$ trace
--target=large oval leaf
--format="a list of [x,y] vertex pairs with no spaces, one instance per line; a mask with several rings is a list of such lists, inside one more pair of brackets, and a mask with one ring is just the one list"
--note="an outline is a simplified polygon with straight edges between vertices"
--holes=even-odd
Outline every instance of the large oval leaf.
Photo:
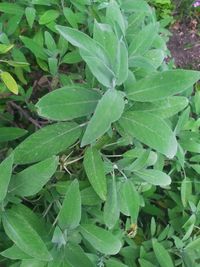
[[64,150],[75,142],[79,137],[81,133],[80,126],[75,123],[70,122],[66,123],[62,122],[47,126],[39,130],[30,136],[21,143],[17,147],[14,151],[15,159],[15,163],[22,164],[26,164],[36,162],[47,158],[57,154]]
[[117,121],[121,116],[124,109],[124,105],[125,105],[124,101],[123,96],[120,91],[112,90],[108,90],[103,96],[99,102],[96,108],[95,112],[88,125],[85,132],[82,140],[81,145],[82,146],[89,144],[90,144],[100,137],[110,129],[111,123]]
[[13,177],[11,181],[11,185],[9,187],[9,191],[13,193],[22,197],[32,196],[33,195],[39,192],[52,176],[55,172],[58,164],[58,157],[53,157],[45,160],[25,169]]
[[0,204],[3,201],[6,196],[8,190],[8,186],[10,181],[12,172],[13,158],[13,154],[11,154],[11,155],[2,162],[1,161],[0,168]]
[[100,198],[104,200],[106,199],[107,191],[107,184],[104,167],[103,162],[100,155],[99,151],[94,147],[89,147],[86,151],[84,157],[84,167],[88,178],[93,188]]
[[122,245],[119,239],[110,232],[92,224],[86,224],[81,226],[81,233],[86,240],[97,250],[102,253],[108,255],[113,255],[117,254],[120,250]]
[[123,129],[132,136],[137,138],[140,141],[154,149],[170,158],[174,157],[177,151],[177,142],[174,134],[166,122],[162,119],[152,114],[145,112],[126,112],[122,117],[119,122]]
[[48,251],[46,246],[45,244],[38,234],[22,215],[18,213],[13,210],[7,210],[3,215],[3,225],[6,233],[11,240],[23,251],[27,254],[39,260],[45,261],[49,261],[52,260],[52,257]]
[[81,197],[79,189],[79,184],[77,180],[74,180],[69,187],[66,193],[61,209],[58,215],[58,220],[59,226],[63,229],[68,228],[72,229],[76,228],[79,224],[81,217]]
[[89,90],[82,87],[74,86],[68,86],[54,91],[42,97],[36,105],[39,115],[46,118],[54,120],[68,120],[76,118],[85,116],[92,113],[94,110],[100,97],[100,96],[97,92],[93,90]]
[[148,102],[163,99],[170,96],[180,93],[187,89],[200,79],[200,72],[196,71],[182,70],[167,70],[169,71],[160,72],[147,77],[140,80],[132,84],[132,90],[128,94],[128,98],[135,101]]

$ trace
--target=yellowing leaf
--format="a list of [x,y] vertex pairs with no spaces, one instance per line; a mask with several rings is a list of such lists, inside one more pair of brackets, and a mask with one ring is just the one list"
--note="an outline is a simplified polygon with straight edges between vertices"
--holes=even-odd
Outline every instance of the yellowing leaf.
[[6,53],[14,47],[14,45],[10,45],[0,44],[0,54],[2,54]]
[[6,86],[12,93],[17,94],[18,94],[18,86],[16,82],[12,76],[11,77],[10,73],[6,72],[1,72],[0,76],[2,80]]

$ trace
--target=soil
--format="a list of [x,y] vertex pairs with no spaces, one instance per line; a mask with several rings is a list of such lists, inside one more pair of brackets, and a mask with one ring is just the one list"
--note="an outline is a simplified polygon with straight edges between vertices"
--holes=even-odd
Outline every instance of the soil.
[[199,30],[200,24],[198,20],[199,19],[191,18],[186,20],[180,21],[176,21],[176,23],[175,24],[171,26],[171,31],[172,35],[169,40],[168,47],[171,52],[172,57],[174,58],[175,64],[177,67],[182,68],[189,69],[200,70],[200,32]]

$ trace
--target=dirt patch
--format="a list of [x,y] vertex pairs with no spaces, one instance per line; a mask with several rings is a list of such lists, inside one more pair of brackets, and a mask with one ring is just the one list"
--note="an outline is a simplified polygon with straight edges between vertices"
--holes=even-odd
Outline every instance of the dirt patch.
[[198,70],[200,70],[200,38],[199,31],[198,27],[200,26],[197,20],[195,19],[189,19],[191,20],[181,22],[177,22],[170,28],[172,35],[168,43],[168,47],[171,52],[172,56],[175,60],[175,64],[177,67]]

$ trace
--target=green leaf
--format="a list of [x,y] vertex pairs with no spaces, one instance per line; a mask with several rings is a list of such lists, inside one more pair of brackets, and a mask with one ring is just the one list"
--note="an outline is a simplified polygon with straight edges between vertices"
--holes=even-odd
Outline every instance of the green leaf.
[[126,181],[122,184],[121,193],[122,200],[127,208],[127,210],[130,217],[131,215],[131,223],[137,223],[138,213],[139,215],[140,200],[139,195],[134,185],[130,180]]
[[160,72],[144,78],[132,84],[132,90],[128,94],[128,98],[131,100],[143,102],[150,102],[166,98],[166,97],[174,95],[183,92],[199,80],[200,76],[200,72],[196,71],[182,70],[167,70],[169,71]]
[[117,23],[120,29],[124,36],[125,34],[126,27],[125,22],[125,20],[123,16],[120,8],[117,2],[112,0],[108,3],[106,11],[106,19],[113,27],[117,26],[115,24]]
[[129,47],[129,57],[137,55],[142,55],[150,49],[151,47],[155,38],[158,33],[158,24],[156,24],[152,23],[144,27],[135,37],[131,43]]
[[69,187],[66,193],[61,209],[58,215],[58,222],[60,227],[64,230],[65,228],[69,229],[73,229],[77,227],[79,225],[81,218],[81,198],[79,189],[79,185],[78,180],[74,180]]
[[111,122],[112,123],[118,120],[121,116],[123,112],[125,103],[124,102],[123,96],[121,92],[112,89],[107,91],[100,100],[92,117],[87,127],[82,140],[81,145],[82,146],[93,143],[97,139],[107,132],[111,126]]
[[32,134],[21,143],[17,146],[14,152],[15,160],[14,158],[15,163],[22,164],[26,164],[35,162],[43,160],[59,153],[66,149],[76,141],[79,137],[81,133],[81,127],[75,123],[71,122],[62,122],[60,123],[56,123],[45,127]]
[[170,176],[169,176],[163,172],[162,172],[158,170],[149,169],[147,170],[143,170],[139,171],[139,170],[134,173],[141,178],[143,180],[150,184],[162,186],[166,186],[171,184],[171,180]]
[[194,250],[198,250],[199,252],[200,248],[200,238],[197,238],[195,239],[188,244],[185,248],[186,251]]
[[83,250],[79,245],[71,244],[69,244],[66,248],[65,252],[67,256],[68,257],[66,257],[69,262],[70,263],[71,263],[73,267],[81,267],[79,266],[86,267],[94,267],[94,265],[90,260],[89,258]]
[[105,174],[104,165],[100,154],[98,150],[94,147],[88,147],[86,151],[84,157],[84,162],[83,162],[86,173],[89,180],[92,186],[95,191],[99,196],[102,200],[105,200],[106,199],[107,191],[107,183]]
[[178,96],[171,96],[173,97],[168,97],[167,99],[155,101],[153,102],[142,102],[144,103],[136,102],[134,105],[132,110],[137,111],[142,111],[149,112],[156,115],[159,114],[159,117],[166,118],[170,117],[174,115],[182,110],[187,106],[189,102],[187,98],[186,97]]
[[115,71],[117,79],[116,83],[118,84],[116,85],[120,85],[124,82],[125,82],[128,76],[128,51],[126,46],[124,42],[122,40],[120,41],[119,41],[116,58],[115,67],[116,65]]
[[45,185],[55,172],[57,168],[58,164],[58,157],[54,157],[47,159],[32,166],[27,168],[16,175],[12,178],[11,184],[9,188],[9,191],[19,196],[24,197],[31,196],[39,192],[42,188]]
[[140,266],[143,267],[155,267],[155,265],[148,261],[144,259],[139,259]]
[[142,0],[138,1],[139,0],[123,0],[121,7],[123,9],[127,12],[131,12],[129,13],[136,12],[143,12],[147,13],[151,12],[151,8],[149,6],[146,2],[147,1]]
[[39,115],[46,118],[54,120],[70,120],[76,118],[85,116],[91,114],[94,110],[97,104],[100,94],[93,90],[89,90],[82,87],[74,86],[68,86],[54,91],[42,97],[36,105]]
[[24,10],[20,5],[13,3],[0,3],[0,11],[8,14],[14,14],[14,15],[18,14],[22,14],[24,11]]
[[9,45],[11,44],[8,45],[4,44],[0,44],[0,54],[4,54],[11,50],[14,46],[15,45]]
[[118,201],[116,183],[115,179],[113,176],[112,182],[110,182],[108,186],[108,190],[107,199],[104,206],[104,221],[107,227],[110,229],[114,227],[119,218],[119,212]]
[[11,127],[0,127],[0,142],[5,142],[14,140],[19,138],[27,133],[27,131],[23,129],[19,128]]
[[51,9],[53,10],[48,10],[44,13],[43,14],[40,18],[39,20],[39,24],[42,25],[47,24],[55,20],[59,17],[59,12],[57,10]]
[[13,245],[13,246],[7,249],[0,253],[2,256],[13,260],[22,259],[20,260],[25,259],[29,259],[32,257],[30,256],[25,253],[15,245]]
[[52,260],[52,257],[48,251],[46,246],[43,241],[38,234],[27,221],[21,214],[19,214],[13,210],[7,210],[3,215],[3,224],[5,231],[8,236],[17,246],[18,247],[27,254],[39,260],[45,261],[49,261]]
[[120,240],[109,231],[106,230],[94,225],[95,224],[83,224],[85,225],[81,225],[80,231],[84,238],[97,250],[102,253],[106,255],[113,255],[117,254],[120,250],[122,245]]
[[25,10],[25,13],[28,24],[31,29],[33,26],[34,21],[36,16],[36,12],[35,8],[31,7],[27,7]]
[[0,72],[0,78],[1,78],[3,82],[10,91],[15,94],[18,94],[18,86],[15,80],[11,75],[10,73],[6,72]]
[[161,267],[174,267],[174,265],[170,256],[168,252],[164,247],[163,245],[159,243],[156,239],[152,239],[153,249],[158,262],[159,263]]
[[0,204],[3,201],[7,194],[8,188],[10,181],[12,172],[13,158],[13,154],[10,155],[10,156],[5,159],[5,160],[1,162],[0,167],[0,200]]
[[106,52],[102,46],[87,35],[80,31],[68,27],[58,26],[57,24],[56,28],[61,35],[68,41],[73,45],[79,48],[80,50],[80,54],[84,60],[85,60],[88,65],[89,68],[92,73],[97,79],[99,82],[108,87],[112,87],[115,76],[113,70],[112,70],[110,61],[108,56]]
[[177,142],[174,134],[166,122],[162,119],[152,114],[145,112],[126,112],[122,117],[119,122],[125,131],[132,136],[137,138],[140,141],[154,149],[170,158],[174,157],[177,151]]
[[102,202],[101,200],[92,187],[91,186],[86,188],[82,190],[81,191],[81,199],[82,205],[91,206],[95,206],[101,203]]
[[24,259],[26,260],[22,260],[20,267],[46,267],[46,262],[42,261],[39,261],[35,259]]
[[48,49],[49,50],[53,53],[56,53],[57,51],[57,46],[54,40],[54,39],[51,34],[47,31],[45,31],[45,43]]
[[62,59],[62,63],[71,64],[73,64],[78,63],[82,61],[82,59],[78,50],[75,49],[75,50],[66,54]]
[[113,258],[114,259],[110,258],[107,262],[106,260],[106,267],[128,267],[128,266],[117,260]]
[[27,49],[28,48],[35,56],[35,57],[43,60],[47,60],[47,54],[45,52],[44,48],[37,43],[37,42],[30,38],[24,36],[20,36],[21,41],[23,42]]

